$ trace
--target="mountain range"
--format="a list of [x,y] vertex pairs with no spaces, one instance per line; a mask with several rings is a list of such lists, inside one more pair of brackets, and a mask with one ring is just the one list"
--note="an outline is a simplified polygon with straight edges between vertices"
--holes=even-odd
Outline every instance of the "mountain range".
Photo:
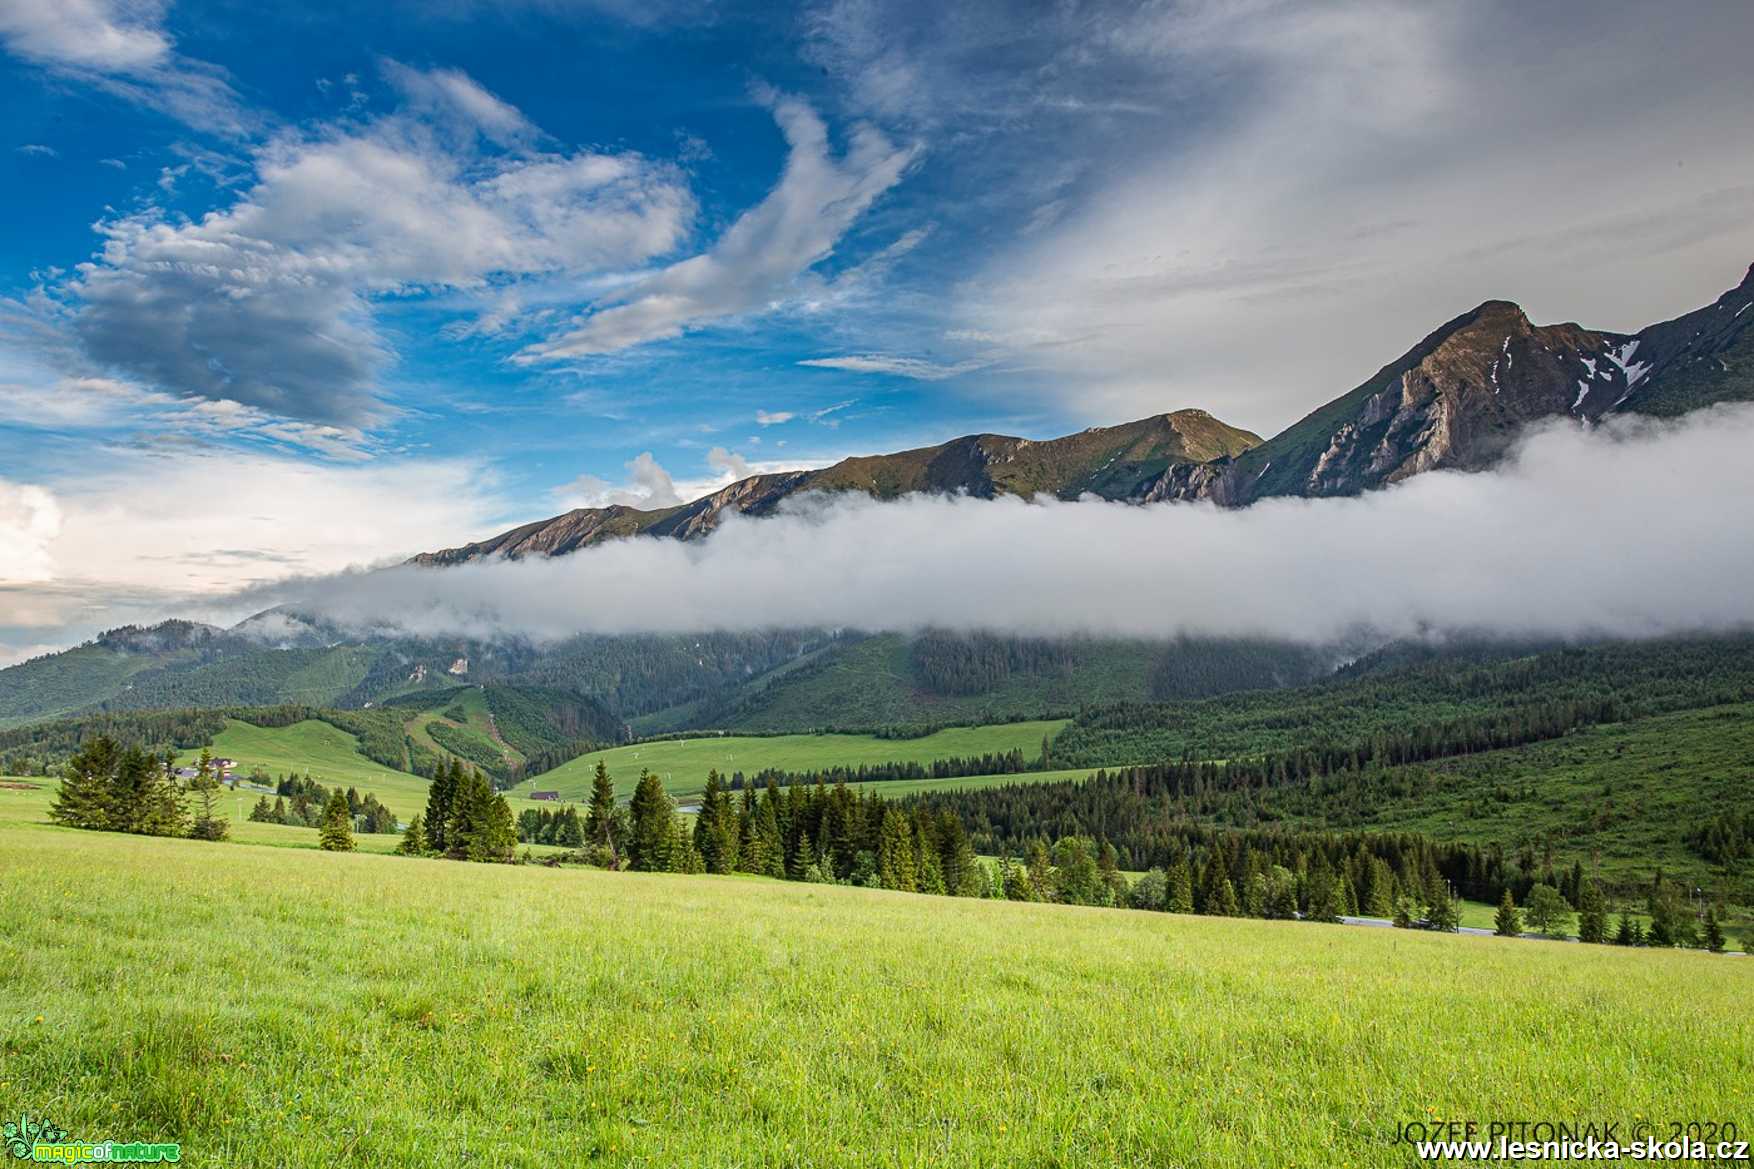
[[[361,709],[460,686],[577,694],[642,733],[710,727],[780,730],[998,720],[1072,711],[1089,702],[1131,702],[1291,685],[1324,675],[1358,647],[1308,648],[1252,641],[1165,643],[789,630],[750,634],[581,636],[539,646],[522,640],[362,636],[313,615],[276,608],[224,630],[182,621],[114,630],[81,646],[0,670],[0,728],[92,712],[281,704]],[[732,510],[762,516],[803,492],[857,491],[885,500],[917,492],[1102,498],[1140,503],[1195,499],[1235,508],[1267,497],[1353,495],[1439,468],[1483,470],[1500,458],[1526,424],[1556,417],[1590,424],[1619,411],[1666,417],[1718,402],[1754,399],[1754,272],[1709,306],[1629,335],[1532,322],[1514,303],[1490,301],[1442,326],[1376,375],[1268,440],[1192,409],[1044,441],[981,433],[909,452],[849,459],[824,469],[754,476],[674,509],[584,508],[477,543],[415,557],[423,565],[562,554],[611,538],[640,535],[698,539]]]
[[487,540],[415,556],[412,563],[439,567],[489,558],[563,555],[605,540],[637,535],[692,539],[709,534],[729,510],[760,517],[802,493],[855,491],[884,500],[915,492],[1098,498],[1146,503],[1199,499],[1234,508],[1271,496],[1351,496],[1436,469],[1484,470],[1499,460],[1529,423],[1560,417],[1592,423],[1616,412],[1669,416],[1718,402],[1754,399],[1754,265],[1740,283],[1706,307],[1629,334],[1591,330],[1576,324],[1535,325],[1514,302],[1490,300],[1441,326],[1375,375],[1268,440],[1223,422],[1203,410],[1189,409],[1043,441],[993,434],[969,435],[918,450],[846,459],[825,469],[754,475],[679,507],[645,510],[622,506],[579,509],[518,527]]

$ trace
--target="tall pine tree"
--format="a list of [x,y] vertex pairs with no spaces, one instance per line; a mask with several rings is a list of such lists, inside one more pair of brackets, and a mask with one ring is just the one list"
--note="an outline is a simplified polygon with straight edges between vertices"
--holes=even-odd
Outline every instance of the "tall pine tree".
[[604,761],[599,758],[594,772],[592,788],[587,807],[584,830],[587,843],[608,850],[612,868],[619,864],[622,842],[616,838],[616,803],[614,786]]
[[658,777],[643,769],[630,802],[631,833],[626,848],[630,868],[640,871],[666,871],[669,867],[669,853],[674,834],[673,822],[673,806]]
[[454,801],[463,770],[460,762],[453,758],[438,765],[429,786],[429,797],[424,816],[424,828],[427,851],[442,854],[448,852],[450,847],[448,832]]
[[324,851],[352,851],[355,847],[352,831],[352,820],[344,793],[338,788],[331,793],[323,812],[319,830],[319,845]]

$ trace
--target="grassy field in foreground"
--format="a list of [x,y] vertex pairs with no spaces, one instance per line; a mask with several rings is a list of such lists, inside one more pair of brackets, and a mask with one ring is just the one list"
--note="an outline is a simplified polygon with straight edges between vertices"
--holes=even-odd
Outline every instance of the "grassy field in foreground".
[[793,771],[894,762],[930,762],[945,758],[1022,750],[1031,759],[1039,754],[1042,741],[1060,731],[1066,720],[1036,721],[947,729],[916,739],[881,739],[871,735],[807,734],[769,736],[703,736],[684,739],[661,740],[592,752],[536,777],[513,790],[522,795],[531,790],[558,790],[564,799],[581,800],[588,796],[592,776],[599,758],[606,764],[622,797],[631,794],[642,768],[661,776],[672,795],[699,794],[709,770],[715,768],[727,776],[739,771],[749,776],[769,768]]
[[0,827],[0,1114],[46,1113],[78,1137],[181,1141],[187,1165],[379,1165],[583,1163],[679,1166],[1017,1166],[1408,1165],[1395,1127],[1415,1118],[1730,1119],[1748,1128],[1754,1025],[1745,1008],[1752,966],[1733,957],[974,901],[771,882],[487,866]]

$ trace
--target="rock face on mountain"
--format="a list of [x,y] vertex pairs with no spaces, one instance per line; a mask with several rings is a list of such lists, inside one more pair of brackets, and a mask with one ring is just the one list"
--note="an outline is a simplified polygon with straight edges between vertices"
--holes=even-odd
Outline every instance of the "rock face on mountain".
[[449,565],[487,558],[561,555],[609,538],[638,534],[688,539],[707,534],[731,511],[757,516],[772,513],[786,499],[803,492],[858,492],[886,500],[913,493],[963,493],[978,497],[1045,494],[1070,499],[1089,493],[1109,499],[1133,499],[1174,467],[1238,455],[1262,441],[1257,435],[1226,425],[1202,410],[1184,410],[1113,427],[1094,428],[1053,440],[1039,441],[992,434],[969,435],[935,446],[884,455],[849,458],[824,469],[752,476],[683,506],[645,511],[622,506],[582,509],[508,531],[489,540],[414,557],[412,564]]
[[1752,264],[1742,282],[1709,306],[1642,330],[1629,341],[1622,356],[1633,379],[1632,391],[1620,409],[1668,417],[1717,402],[1754,400],[1754,268]]
[[1707,307],[1629,335],[1587,330],[1574,324],[1534,326],[1516,304],[1492,300],[1448,323],[1364,384],[1312,413],[1272,439],[1236,457],[1170,468],[1141,494],[1144,500],[1209,500],[1224,506],[1241,506],[1265,497],[1352,495],[1437,468],[1476,470],[1492,466],[1529,422],[1558,417],[1594,421],[1613,411],[1673,415],[1720,401],[1754,399],[1754,316],[1753,266],[1741,284]]
[[1143,494],[1147,500],[1206,499],[1231,507],[1274,495],[1324,496],[1351,495],[1438,468],[1478,470],[1494,463],[1528,422],[1561,415],[1594,420],[1626,397],[1630,377],[1620,358],[1629,339],[1572,325],[1534,326],[1516,304],[1492,300],[1448,323],[1361,386],[1316,411],[1267,442],[1235,458],[1192,467],[1172,468]]

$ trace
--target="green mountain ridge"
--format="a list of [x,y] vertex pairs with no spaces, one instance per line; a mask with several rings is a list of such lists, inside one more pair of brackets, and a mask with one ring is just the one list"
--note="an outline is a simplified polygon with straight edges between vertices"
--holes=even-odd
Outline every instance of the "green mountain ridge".
[[886,500],[913,493],[962,493],[977,497],[1047,494],[1070,500],[1090,493],[1106,499],[1131,499],[1172,467],[1239,454],[1262,441],[1256,434],[1228,426],[1202,410],[1184,410],[1114,426],[1093,428],[1045,442],[989,433],[965,436],[937,445],[884,455],[852,457],[821,470],[774,473],[747,478],[683,506],[645,511],[623,506],[581,509],[513,529],[486,541],[419,555],[410,562],[426,566],[443,566],[496,557],[518,559],[533,555],[562,555],[607,539],[638,535],[693,539],[713,531],[728,510],[756,516],[771,514],[789,497],[812,492],[855,492]]

